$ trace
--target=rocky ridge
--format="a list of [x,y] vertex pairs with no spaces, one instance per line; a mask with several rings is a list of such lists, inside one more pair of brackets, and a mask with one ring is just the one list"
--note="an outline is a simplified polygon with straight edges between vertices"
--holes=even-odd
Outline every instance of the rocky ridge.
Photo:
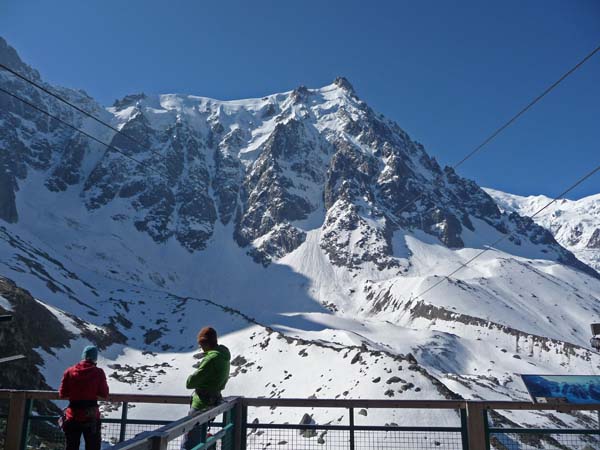
[[[127,96],[105,110],[83,92],[62,88],[57,91],[74,103],[118,127],[131,139],[104,129],[99,137],[155,170],[139,165],[122,155],[92,143],[84,137],[3,94],[0,133],[4,158],[0,166],[0,217],[10,223],[18,221],[19,207],[16,198],[20,185],[36,177],[48,191],[57,192],[76,189],[90,214],[99,209],[118,209],[112,220],[129,223],[161,244],[172,238],[191,252],[204,250],[218,220],[224,225],[234,221],[234,239],[258,261],[267,264],[296,249],[307,237],[301,223],[314,213],[325,211],[321,246],[333,263],[351,268],[370,261],[380,269],[396,267],[390,239],[396,230],[421,230],[437,238],[444,246],[457,249],[464,248],[463,230],[475,231],[472,218],[482,220],[502,233],[514,233],[514,243],[525,241],[546,246],[553,258],[597,276],[556,243],[551,234],[522,217],[501,213],[493,200],[473,182],[460,177],[451,168],[443,168],[394,123],[380,116],[359,99],[348,81],[342,78],[321,89],[298,88],[290,92],[249,100],[225,102],[199,97],[177,95],[147,96],[143,94]],[[98,125],[4,71],[0,75],[3,86],[77,126],[99,133]],[[49,87],[34,70],[25,64],[5,41],[0,41],[0,55],[18,71]]]
[[[579,200],[560,199],[534,218],[536,223],[549,230],[561,245],[572,252],[576,257],[596,270],[600,272],[600,195],[593,195]],[[486,188],[486,192],[490,194],[504,211],[517,213],[523,216],[531,216],[553,199],[545,196],[531,196],[525,197]]]

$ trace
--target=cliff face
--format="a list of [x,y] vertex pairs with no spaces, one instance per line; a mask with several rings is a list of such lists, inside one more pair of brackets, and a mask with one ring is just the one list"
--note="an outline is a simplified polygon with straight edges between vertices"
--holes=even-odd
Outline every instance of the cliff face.
[[38,367],[45,363],[37,351],[42,349],[53,354],[54,349],[67,347],[74,336],[64,328],[63,324],[42,304],[37,301],[26,291],[18,287],[9,279],[0,276],[0,315],[9,314],[13,316],[12,321],[0,323],[0,355],[4,357],[20,354],[25,355],[25,359],[3,364],[0,373],[0,384],[1,388],[18,389],[49,389],[50,387],[40,372]]

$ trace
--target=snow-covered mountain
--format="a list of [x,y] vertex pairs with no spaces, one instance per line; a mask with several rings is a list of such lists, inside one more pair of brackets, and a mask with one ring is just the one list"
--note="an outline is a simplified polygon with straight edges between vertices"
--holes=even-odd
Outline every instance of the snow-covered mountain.
[[[495,201],[475,183],[440,165],[396,124],[371,110],[343,77],[320,89],[301,88],[256,99],[225,101],[186,95],[129,95],[105,109],[82,91],[49,86],[4,41],[0,41],[0,60],[125,132],[141,146],[84,116],[1,70],[0,86],[57,115],[142,163],[95,143],[0,92],[0,276],[0,310],[20,311],[20,302],[40,303],[64,325],[52,346],[37,348],[42,362],[36,362],[47,384],[55,387],[63,367],[74,360],[84,342],[97,342],[103,349],[101,364],[107,367],[113,391],[185,392],[184,380],[195,360],[195,334],[202,325],[215,324],[236,360],[235,374],[225,393],[239,395],[396,398],[528,398],[516,373],[600,373],[600,357],[588,349],[588,323],[599,315],[600,275],[555,241],[551,233],[520,214],[502,212]],[[389,411],[378,418],[384,422],[456,423],[457,415]],[[418,295],[507,232],[509,239],[425,295]],[[551,419],[539,413],[505,412],[513,422],[544,423]],[[567,423],[583,425],[593,418],[555,414]],[[260,420],[268,420],[281,411],[266,411]]]
[[[535,222],[552,232],[556,240],[564,247],[571,251],[580,260],[599,271],[600,271],[600,193],[577,200],[561,199],[547,208],[534,218]],[[552,199],[542,195],[525,197],[506,193],[497,190],[486,188],[485,191],[494,198],[500,208],[505,211],[518,213],[523,216],[532,216],[545,205],[549,203]]]

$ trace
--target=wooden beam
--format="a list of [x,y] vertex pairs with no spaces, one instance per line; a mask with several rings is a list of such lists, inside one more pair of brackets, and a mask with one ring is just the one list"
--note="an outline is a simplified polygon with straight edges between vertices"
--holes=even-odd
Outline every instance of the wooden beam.
[[247,417],[247,407],[241,401],[236,404],[234,411],[234,429],[233,450],[241,450],[244,442],[245,442],[246,425]]
[[486,447],[486,434],[484,408],[482,404],[469,402],[467,404],[467,423],[468,445],[468,449],[484,450]]
[[23,428],[26,409],[26,401],[27,399],[24,393],[14,392],[11,396],[9,402],[9,413],[6,428],[7,432],[5,444],[5,450],[20,450],[22,438],[23,438]]
[[257,407],[317,407],[340,408],[390,408],[397,409],[401,408],[408,409],[462,409],[466,408],[466,400],[379,400],[357,399],[316,399],[298,398],[294,399],[290,398],[241,398],[246,406]]

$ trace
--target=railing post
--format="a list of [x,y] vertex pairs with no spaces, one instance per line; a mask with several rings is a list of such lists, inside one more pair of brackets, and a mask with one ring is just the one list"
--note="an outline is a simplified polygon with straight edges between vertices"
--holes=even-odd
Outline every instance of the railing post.
[[485,439],[486,450],[490,450],[490,441],[489,422],[488,413],[487,409],[484,409],[483,412],[484,419]]
[[355,438],[354,431],[355,433],[354,426],[354,408],[349,406],[348,410],[349,416],[349,421],[350,431],[349,429],[350,435],[350,450],[355,450]]
[[237,405],[240,403],[236,403],[234,406],[223,414],[223,422],[224,426],[232,426],[226,433],[221,441],[222,442],[221,446],[223,450],[235,450],[237,430],[236,413]]
[[467,419],[467,412],[465,408],[462,408],[458,411],[460,412],[461,426],[461,434],[462,450],[469,450],[468,442]]
[[[226,433],[221,440],[221,448],[224,450],[231,450],[231,447],[233,439],[232,433],[226,432]],[[223,423],[223,428],[225,428],[228,424],[232,422],[232,418],[233,410],[231,409],[224,412],[222,421]]]
[[128,407],[128,402],[123,402],[122,405],[122,412],[121,416],[120,427],[119,442],[123,442],[125,440],[126,434],[127,423]]
[[234,442],[233,446],[234,450],[246,450],[246,440],[247,434],[246,430],[247,426],[247,407],[245,404],[243,399],[239,399],[236,404],[234,408]]
[[11,392],[9,403],[9,413],[7,423],[7,432],[5,444],[5,450],[19,450],[22,442],[24,426],[28,420],[26,416],[26,398],[24,392]]
[[158,436],[154,436],[150,438],[151,442],[151,449],[154,450],[167,450],[168,448],[168,439],[165,437]]
[[467,426],[468,434],[469,450],[482,450],[486,449],[486,437],[485,422],[484,405],[477,402],[467,402]]
[[30,430],[30,423],[31,423],[29,419],[31,414],[33,401],[32,399],[27,399],[25,402],[25,409],[23,419],[23,429],[20,446],[20,450],[25,450],[27,446],[28,439]]
[[208,424],[206,423],[204,423],[200,425],[200,442],[206,444],[208,431]]

